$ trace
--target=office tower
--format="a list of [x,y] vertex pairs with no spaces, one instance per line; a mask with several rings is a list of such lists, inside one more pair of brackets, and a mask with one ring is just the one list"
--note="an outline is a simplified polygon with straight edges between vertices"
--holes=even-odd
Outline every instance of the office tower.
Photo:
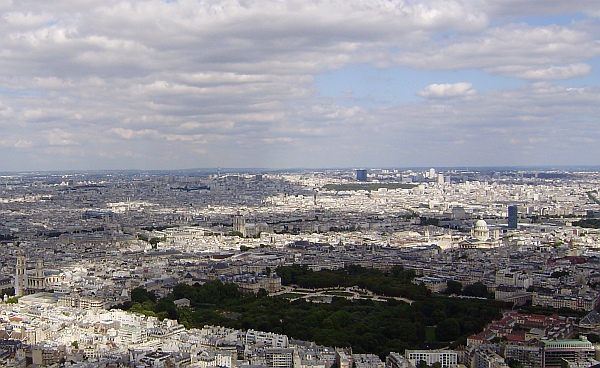
[[518,225],[518,207],[515,205],[510,205],[512,206],[508,206],[508,228],[511,229],[517,229]]
[[443,174],[439,173],[441,174],[438,174],[437,179],[438,184],[443,184],[445,179]]
[[366,182],[367,180],[367,170],[365,169],[360,169],[356,170],[356,179],[357,181]]

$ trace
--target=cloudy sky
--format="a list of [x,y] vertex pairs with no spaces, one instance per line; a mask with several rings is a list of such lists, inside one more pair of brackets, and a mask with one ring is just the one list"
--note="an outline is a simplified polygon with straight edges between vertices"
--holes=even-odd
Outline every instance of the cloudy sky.
[[114,169],[388,167],[435,166],[600,165],[600,8],[597,0],[225,0],[143,0],[64,0],[58,1],[2,0],[0,10],[0,171]]

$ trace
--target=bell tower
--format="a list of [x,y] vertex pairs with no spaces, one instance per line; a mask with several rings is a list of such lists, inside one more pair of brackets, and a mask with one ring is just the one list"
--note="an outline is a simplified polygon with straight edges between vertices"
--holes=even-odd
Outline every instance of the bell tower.
[[19,297],[25,295],[26,275],[26,268],[25,259],[23,253],[19,251],[17,258],[14,283],[15,296]]

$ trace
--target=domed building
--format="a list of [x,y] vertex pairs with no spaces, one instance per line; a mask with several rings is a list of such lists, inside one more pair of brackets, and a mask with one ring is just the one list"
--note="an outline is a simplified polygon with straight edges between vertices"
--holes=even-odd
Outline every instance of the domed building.
[[490,232],[486,221],[482,219],[480,219],[475,223],[475,227],[471,231],[471,236],[476,239],[483,242],[483,241],[487,241],[490,237]]
[[459,243],[459,247],[462,248],[474,249],[477,248],[491,248],[496,247],[500,245],[499,236],[499,232],[495,229],[493,238],[490,235],[490,230],[486,221],[482,219],[480,219],[475,222],[474,226],[471,230],[470,238],[464,240]]

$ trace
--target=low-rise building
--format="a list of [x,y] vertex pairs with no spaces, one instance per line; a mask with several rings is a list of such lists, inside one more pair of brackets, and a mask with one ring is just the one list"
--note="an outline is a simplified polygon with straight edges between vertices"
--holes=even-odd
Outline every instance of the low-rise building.
[[572,361],[582,361],[588,359],[595,358],[595,349],[593,345],[585,336],[581,336],[579,339],[559,340],[542,340],[542,366],[545,368],[557,368],[562,366],[561,363],[563,360]]
[[410,362],[414,366],[418,366],[419,362],[423,361],[429,366],[435,363],[440,363],[443,368],[450,367],[454,365],[458,364],[458,352],[453,350],[405,350],[405,356]]

